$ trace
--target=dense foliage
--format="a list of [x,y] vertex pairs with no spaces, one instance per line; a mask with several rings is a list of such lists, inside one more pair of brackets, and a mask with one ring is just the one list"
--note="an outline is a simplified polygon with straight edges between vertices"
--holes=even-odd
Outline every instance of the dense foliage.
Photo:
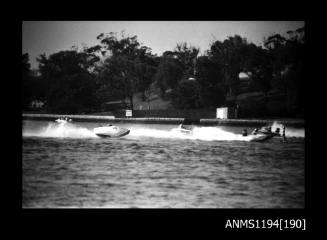
[[[44,54],[37,59],[39,63],[39,75],[32,74],[27,53],[23,55],[22,64],[23,94],[23,109],[28,110],[32,101],[39,100],[43,101],[48,112],[65,113],[77,113],[97,111],[101,110],[101,106],[108,101],[127,101],[133,110],[133,96],[137,93],[141,93],[143,100],[149,100],[152,90],[156,88],[162,98],[169,99],[174,107],[180,109],[190,109],[237,105],[243,109],[243,116],[276,115],[294,116],[303,114],[304,110],[303,95],[304,69],[304,27],[295,31],[289,31],[285,37],[278,34],[272,35],[265,39],[262,46],[258,46],[237,35],[228,38],[223,41],[214,41],[204,55],[199,56],[199,49],[184,43],[177,44],[176,48],[172,51],[166,51],[160,56],[153,55],[150,48],[141,45],[136,36],[126,36],[122,33],[119,37],[116,33],[100,34],[97,38],[100,44],[79,50],[75,47],[66,51],[62,51],[52,54],[48,57]],[[263,97],[259,100],[244,97],[244,93],[262,93]],[[241,78],[242,73],[245,77]]]

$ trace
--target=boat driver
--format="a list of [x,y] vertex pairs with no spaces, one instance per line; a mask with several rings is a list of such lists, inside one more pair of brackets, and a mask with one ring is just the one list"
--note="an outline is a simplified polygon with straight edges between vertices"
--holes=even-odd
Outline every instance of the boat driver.
[[252,133],[254,135],[256,135],[258,132],[258,128],[255,128]]
[[244,129],[242,132],[242,136],[247,136],[247,129]]

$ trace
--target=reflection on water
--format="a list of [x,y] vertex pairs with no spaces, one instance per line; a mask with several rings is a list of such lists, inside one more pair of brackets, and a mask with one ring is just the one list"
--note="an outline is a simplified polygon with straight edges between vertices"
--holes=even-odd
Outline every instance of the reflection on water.
[[[23,207],[145,207],[238,208],[304,208],[304,137],[290,138],[287,144],[281,142],[277,139],[262,143],[249,142],[229,138],[234,135],[238,137],[242,128],[227,129],[219,128],[213,135],[203,140],[199,134],[194,138],[173,135],[172,130],[177,126],[163,125],[124,125],[132,129],[130,135],[117,139],[104,139],[91,135],[94,123],[76,123],[61,129],[46,122],[24,121],[23,129]],[[220,132],[230,139],[212,140],[214,135]],[[73,136],[66,136],[68,128]],[[209,130],[204,128],[202,132]]]

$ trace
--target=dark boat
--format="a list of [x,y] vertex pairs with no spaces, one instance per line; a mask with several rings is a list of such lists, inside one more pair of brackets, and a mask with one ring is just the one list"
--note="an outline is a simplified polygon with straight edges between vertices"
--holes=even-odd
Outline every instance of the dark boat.
[[260,129],[255,129],[251,135],[249,136],[251,137],[250,141],[256,142],[260,142],[268,140],[276,136],[281,137],[281,135],[279,131],[279,128],[276,129],[276,132],[272,132],[271,129],[271,127],[264,127]]

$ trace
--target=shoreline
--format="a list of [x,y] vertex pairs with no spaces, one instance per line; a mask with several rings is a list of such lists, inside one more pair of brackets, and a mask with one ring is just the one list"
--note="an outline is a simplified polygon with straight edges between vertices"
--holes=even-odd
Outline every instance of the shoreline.
[[205,126],[263,126],[277,122],[285,125],[286,126],[301,128],[305,127],[305,120],[294,120],[260,119],[204,119],[206,118],[198,119],[174,118],[158,118],[154,117],[140,118],[116,118],[113,116],[82,115],[56,114],[29,114],[23,113],[22,116],[23,120],[53,120],[57,119],[61,117],[66,117],[71,119],[77,122],[83,122],[87,121],[92,122],[121,122],[130,123],[132,122],[137,123],[160,124],[180,124],[184,122],[186,124],[191,124]]

